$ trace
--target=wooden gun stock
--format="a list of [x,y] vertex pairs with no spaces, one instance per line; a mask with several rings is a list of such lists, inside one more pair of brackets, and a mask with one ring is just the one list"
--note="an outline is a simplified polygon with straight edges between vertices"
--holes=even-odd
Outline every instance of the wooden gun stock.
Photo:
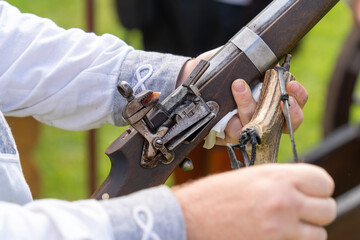
[[111,161],[111,169],[108,177],[92,197],[99,199],[124,195],[142,189],[162,184],[193,148],[204,139],[211,129],[223,116],[236,107],[235,103],[232,98],[231,85],[234,80],[240,78],[245,79],[251,87],[255,85],[269,67],[273,65],[293,48],[298,42],[339,0],[275,0],[252,21],[237,34],[210,59],[205,69],[203,64],[197,73],[186,81],[188,85],[183,85],[176,90],[147,116],[148,120],[153,125],[152,132],[157,131],[159,127],[169,122],[171,112],[179,107],[172,98],[181,103],[190,104],[187,96],[197,94],[190,102],[194,104],[196,97],[201,96],[201,101],[208,103],[215,103],[218,107],[214,117],[199,128],[173,149],[166,163],[161,162],[155,166],[145,168],[141,162],[143,158],[146,141],[142,134],[131,127],[112,143],[106,152]]

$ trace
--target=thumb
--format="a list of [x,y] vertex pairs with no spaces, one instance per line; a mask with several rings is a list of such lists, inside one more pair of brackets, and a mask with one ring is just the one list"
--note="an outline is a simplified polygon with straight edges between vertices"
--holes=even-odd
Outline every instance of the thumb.
[[256,103],[252,96],[251,90],[250,88],[244,80],[240,79],[233,81],[232,88],[232,93],[238,108],[238,114],[241,122],[243,126],[249,122],[254,112],[256,105]]

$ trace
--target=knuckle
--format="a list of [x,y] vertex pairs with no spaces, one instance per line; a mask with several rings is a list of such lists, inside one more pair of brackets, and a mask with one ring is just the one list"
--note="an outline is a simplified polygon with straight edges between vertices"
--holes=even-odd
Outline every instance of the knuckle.
[[317,240],[326,240],[327,238],[327,232],[324,227],[319,226],[315,225],[312,225],[308,223],[304,223],[297,238],[294,239],[298,239]]
[[292,181],[289,181],[289,174],[281,171],[277,171],[272,174],[271,179],[274,183],[275,187],[271,196],[267,201],[267,207],[269,212],[283,212],[287,215],[295,211],[301,207],[298,200],[297,200],[294,188],[292,185]]
[[287,189],[278,189],[280,190],[274,192],[274,194],[267,200],[267,210],[269,213],[273,213],[278,214],[284,213],[286,216],[292,212],[297,208],[297,204],[293,197],[289,194]]
[[251,93],[250,93],[246,91],[242,94],[240,94],[238,98],[237,104],[239,107],[243,107],[244,108],[249,110],[247,111],[252,111],[253,113],[255,106],[255,100],[252,98]]
[[291,197],[288,196],[282,193],[285,191],[278,191],[273,197],[268,200],[268,211],[273,212],[279,212],[286,211],[291,208],[293,208],[294,204],[291,198]]
[[327,231],[326,232],[325,228],[321,227],[317,227],[314,233],[312,234],[310,233],[309,239],[313,239],[326,240],[328,236]]
[[273,181],[278,182],[283,182],[284,180],[289,178],[289,174],[285,171],[279,171],[279,169],[276,170],[278,171],[274,171],[270,172],[270,177]]
[[320,238],[321,240],[325,240],[328,239],[328,235],[326,230],[324,229],[326,228],[321,228],[322,232],[321,230],[321,234]]
[[323,182],[324,188],[323,188],[328,196],[331,196],[333,193],[335,189],[335,183],[333,179],[325,169],[321,168],[319,168],[323,176]]
[[297,101],[298,101],[302,108],[305,105],[308,99],[308,93],[306,89],[298,82],[294,81],[293,81],[288,84],[287,90],[291,96],[295,97]]
[[[249,107],[244,108],[240,110],[239,111],[241,115],[241,121],[243,125],[247,124],[248,120],[249,122],[252,116],[253,116],[254,112],[255,109],[251,107],[247,106]],[[248,119],[246,123],[243,122],[244,117],[245,118]]]
[[272,221],[266,221],[263,227],[263,231],[262,231],[267,237],[267,239],[282,239],[282,236],[287,234],[285,234],[287,228],[282,221],[278,221],[274,220]]
[[331,198],[330,197],[329,202],[328,211],[327,211],[329,214],[329,218],[328,216],[329,223],[335,220],[337,212],[336,209],[337,209],[337,205],[335,199]]

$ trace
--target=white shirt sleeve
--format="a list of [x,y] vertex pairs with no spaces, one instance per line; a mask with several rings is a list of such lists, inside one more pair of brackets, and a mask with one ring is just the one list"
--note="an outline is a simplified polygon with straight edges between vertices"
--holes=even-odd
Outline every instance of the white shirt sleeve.
[[77,29],[64,30],[48,19],[41,18],[31,14],[24,14],[4,1],[0,1],[0,109],[6,116],[26,116],[31,115],[40,121],[53,126],[69,130],[84,130],[98,127],[106,123],[118,125],[127,124],[121,116],[122,110],[127,101],[121,97],[116,88],[118,81],[128,81],[131,86],[140,90],[149,89],[162,92],[161,100],[174,90],[178,74],[187,58],[173,55],[135,50],[113,35],[107,34],[100,36]]
[[100,240],[125,239],[165,239],[182,240],[186,239],[185,225],[180,207],[171,190],[163,186],[146,190],[120,198],[115,198],[105,201],[85,200],[70,202],[52,199],[41,200],[37,200],[24,205],[19,205],[12,203],[0,202],[0,239],[25,239],[38,240],[42,239],[47,240],[59,239],[64,240],[73,239]]
[[[65,30],[58,27],[50,20],[37,17],[31,14],[22,14],[14,7],[0,0],[0,112],[13,116],[25,116],[30,115],[48,124],[66,129],[79,130],[96,127],[105,123],[119,124],[123,121],[116,113],[120,112],[125,100],[114,94],[118,80],[128,80],[133,87],[139,84],[139,89],[152,89],[162,91],[165,96],[173,90],[177,75],[187,58],[161,54],[151,54],[134,50],[116,37],[106,34],[100,37],[77,29]],[[169,189],[163,188],[151,189],[145,192],[110,200],[105,203],[100,201],[88,200],[69,202],[58,200],[43,200],[31,202],[31,196],[27,190],[19,187],[18,182],[14,181],[13,172],[23,179],[15,145],[3,145],[13,143],[7,124],[0,121],[0,156],[1,173],[9,173],[8,169],[13,166],[6,161],[10,160],[17,164],[16,169],[9,174],[1,175],[0,208],[0,239],[111,239],[126,235],[125,239],[133,239],[139,235],[145,239],[148,233],[143,226],[143,213],[152,218],[152,236],[158,236],[162,239],[170,239],[163,236],[176,236],[171,239],[184,239],[186,235],[180,207]],[[10,191],[4,191],[9,187],[15,191],[10,195],[17,199],[9,198]],[[18,196],[21,192],[27,197],[20,201]],[[5,201],[17,202],[25,205],[10,203]],[[22,185],[26,188],[25,183],[21,180]],[[139,79],[144,79],[138,84]]]
[[72,203],[58,200],[48,199],[46,200],[40,200],[29,203],[23,206],[11,203],[0,202],[0,239],[44,239],[48,240],[57,239],[102,239],[106,240],[115,238],[109,216],[101,205],[96,200],[88,200],[73,202]]
[[114,93],[119,75],[120,67],[126,56],[133,49],[118,38],[109,34],[98,36],[92,33],[86,33],[79,29],[64,30],[48,19],[41,18],[31,14],[20,13],[18,9],[0,0],[0,81],[1,85],[0,92],[0,110],[7,116],[24,116],[31,115],[41,121],[64,129],[79,130],[97,127],[105,123],[114,124],[113,105]]

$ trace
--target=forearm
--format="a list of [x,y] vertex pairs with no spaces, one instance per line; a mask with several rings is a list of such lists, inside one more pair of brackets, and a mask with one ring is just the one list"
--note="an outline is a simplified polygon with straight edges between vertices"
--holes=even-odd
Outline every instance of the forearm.
[[171,191],[171,190],[164,186],[152,188],[135,193],[124,197],[112,199],[100,202],[104,206],[110,217],[114,233],[116,239],[145,239],[147,235],[151,239],[167,239],[178,240],[186,239],[186,234],[182,211],[176,199]]
[[52,199],[34,201],[23,206],[4,202],[0,202],[0,239],[44,239],[48,240],[55,239],[141,239],[144,235],[156,236],[160,239],[185,239],[185,231],[183,219],[181,211],[176,199],[168,188],[164,187],[159,187],[150,189],[130,195],[105,201],[85,200],[70,202]]
[[97,127],[105,123],[116,124],[126,124],[121,117],[120,113],[125,103],[117,92],[116,87],[119,80],[128,81],[133,88],[139,81],[136,70],[143,69],[140,73],[140,79],[147,74],[143,67],[151,65],[152,73],[138,89],[142,90],[142,86],[162,92],[162,98],[171,92],[174,88],[178,73],[187,58],[135,50],[116,37],[108,34],[100,36],[77,29],[65,30],[57,26],[51,20],[40,18],[31,14],[22,14],[15,8],[5,2],[0,1],[0,32],[3,37],[0,40],[0,55],[5,57],[0,60],[0,101],[1,109],[5,115],[16,116],[24,116],[31,115],[41,121],[57,127],[73,130],[82,130]]
[[0,225],[1,229],[0,234],[0,239],[42,239],[46,240],[57,239],[102,239],[107,240],[114,239],[110,219],[103,207],[96,200],[88,200],[73,202],[69,202],[51,199],[40,200],[29,203],[23,206],[4,202],[0,202]]

